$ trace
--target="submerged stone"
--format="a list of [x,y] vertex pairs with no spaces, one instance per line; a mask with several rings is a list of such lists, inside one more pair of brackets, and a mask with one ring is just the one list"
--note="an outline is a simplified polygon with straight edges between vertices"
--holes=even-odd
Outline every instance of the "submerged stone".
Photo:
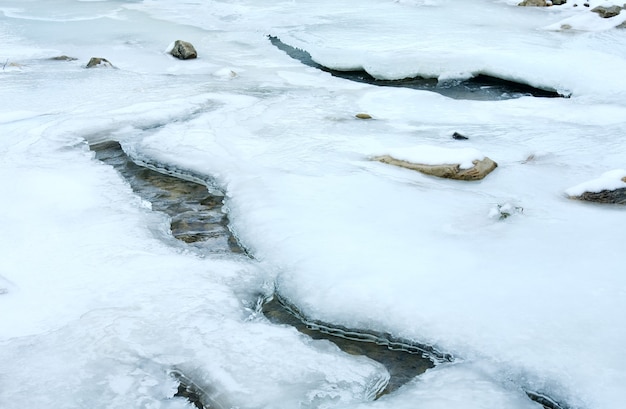
[[429,346],[419,346],[415,344],[404,344],[398,340],[394,340],[384,335],[366,331],[362,331],[340,327],[332,327],[328,324],[310,321],[305,318],[282,300],[276,296],[265,301],[262,307],[262,313],[272,323],[292,326],[302,333],[314,339],[322,339],[332,342],[345,352],[354,355],[366,356],[384,365],[390,375],[389,382],[379,396],[391,393],[437,364],[450,362],[454,359],[449,355],[439,353]]
[[106,142],[90,146],[97,159],[114,167],[129,183],[132,189],[144,199],[152,204],[152,209],[167,214],[170,218],[170,231],[173,237],[204,251],[219,253],[230,252],[240,254],[245,252],[228,227],[229,221],[227,214],[223,210],[223,196],[210,193],[207,186],[137,165],[125,154],[119,143],[115,142]]
[[194,47],[191,43],[184,41],[180,40],[176,40],[170,54],[175,57],[182,60],[193,59],[197,58],[197,53]]
[[388,155],[384,155],[373,158],[373,160],[392,165],[418,171],[425,174],[450,179],[470,181],[481,180],[490,173],[497,167],[497,163],[487,157],[481,160],[475,160],[471,162],[475,165],[467,169],[461,169],[460,164],[442,164],[434,165],[415,163],[394,158]]

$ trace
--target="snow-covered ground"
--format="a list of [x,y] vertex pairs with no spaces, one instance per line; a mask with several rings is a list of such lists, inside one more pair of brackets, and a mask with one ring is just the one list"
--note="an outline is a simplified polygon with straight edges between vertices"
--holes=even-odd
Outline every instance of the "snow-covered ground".
[[[474,0],[253,1],[105,0],[3,0],[0,4],[0,181],[3,187],[0,208],[0,408],[189,407],[185,399],[171,399],[177,388],[170,372],[180,371],[207,390],[215,406],[250,408],[339,407],[378,408],[539,408],[523,391],[541,392],[574,409],[614,409],[626,402],[626,270],[621,256],[626,242],[626,213],[623,207],[570,201],[566,194],[586,186],[620,188],[626,159],[626,29],[614,28],[626,20],[626,13],[604,20],[589,10],[613,1],[592,0],[585,6],[515,7],[516,1]],[[206,177],[224,191],[233,231],[254,257],[197,254],[169,236],[166,217],[151,210],[112,168],[95,160],[87,144],[117,139],[134,158]],[[312,319],[343,326],[380,331],[432,346],[457,358],[453,363],[440,365],[392,394],[371,401],[389,375],[379,363],[344,354],[326,341],[312,341],[290,328],[271,324],[252,310],[256,295],[274,289]],[[316,62],[335,69],[363,69],[381,80],[420,75],[449,80],[483,73],[572,94],[571,98],[543,99],[528,97],[498,101],[453,100],[431,92],[354,83],[303,65],[272,46],[268,34],[309,52]],[[481,182],[466,182],[438,179],[370,160],[372,156],[413,151],[428,146],[438,157],[446,152],[480,153],[498,162],[498,168]],[[164,52],[176,38],[194,43],[199,59],[179,61]],[[105,57],[118,69],[84,69],[91,57]],[[508,218],[497,217],[501,208],[517,210]],[[461,141],[450,137],[456,130],[470,139]],[[371,121],[354,118],[360,112],[371,114]],[[78,60],[50,60],[62,54]]]

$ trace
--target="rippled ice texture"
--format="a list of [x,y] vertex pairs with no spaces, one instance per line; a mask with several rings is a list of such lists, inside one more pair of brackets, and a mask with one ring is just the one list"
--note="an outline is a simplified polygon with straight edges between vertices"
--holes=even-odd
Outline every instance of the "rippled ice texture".
[[[522,408],[539,407],[525,398],[522,388],[542,392],[574,408],[607,409],[620,407],[626,399],[626,282],[623,259],[626,215],[622,207],[592,205],[568,200],[564,191],[615,169],[623,169],[626,156],[626,35],[616,28],[626,15],[605,21],[582,7],[517,8],[514,1],[281,1],[132,1],[4,0],[1,5],[0,165],[3,199],[0,204],[0,406],[4,408],[38,407],[185,407],[184,399],[170,399],[177,386],[168,371],[180,370],[208,391],[217,407],[369,407]],[[232,228],[255,260],[226,256],[202,257],[169,237],[165,217],[151,212],[113,169],[94,160],[86,143],[118,139],[134,157],[212,177],[226,193]],[[455,364],[439,366],[392,395],[371,403],[373,393],[389,375],[373,361],[344,355],[323,341],[309,341],[291,329],[271,325],[250,310],[255,294],[273,286],[311,318],[345,326],[382,331],[434,346],[457,357]],[[449,79],[484,73],[573,94],[570,99],[521,99],[486,102],[454,100],[428,92],[350,83],[302,65],[271,45],[267,34],[308,51],[317,62],[338,69],[362,68],[384,80],[420,75]],[[500,164],[484,181],[470,183],[437,179],[369,160],[374,156],[418,145],[476,149]],[[199,59],[180,62],[163,52],[177,38],[194,43]],[[107,57],[118,69],[83,69],[90,57]],[[493,216],[499,206],[520,209],[505,220]],[[455,130],[471,138],[465,142],[451,139]],[[60,54],[75,57],[76,61],[49,61]],[[358,112],[368,112],[375,120],[354,119]]]

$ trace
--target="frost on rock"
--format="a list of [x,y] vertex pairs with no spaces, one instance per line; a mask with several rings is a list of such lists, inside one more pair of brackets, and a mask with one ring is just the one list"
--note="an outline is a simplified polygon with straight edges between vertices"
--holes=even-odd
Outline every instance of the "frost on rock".
[[626,204],[626,170],[622,169],[619,169],[604,173],[601,177],[575,186],[567,190],[566,193],[570,198],[575,199],[600,203],[619,204]]

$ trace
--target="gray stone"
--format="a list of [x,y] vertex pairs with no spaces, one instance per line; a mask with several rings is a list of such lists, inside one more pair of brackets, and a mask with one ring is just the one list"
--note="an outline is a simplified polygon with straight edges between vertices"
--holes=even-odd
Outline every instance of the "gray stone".
[[610,18],[619,15],[622,9],[621,7],[615,5],[607,7],[603,6],[599,6],[592,9],[591,11],[596,13],[601,16],[599,17],[606,18]]
[[613,190],[603,190],[599,192],[585,192],[578,196],[570,196],[571,199],[574,199],[598,203],[615,204],[626,205],[626,188],[620,188]]
[[552,4],[555,5],[562,5],[567,3],[567,0],[552,0]]
[[497,167],[497,163],[486,157],[482,160],[477,160],[473,161],[474,166],[468,169],[461,169],[459,164],[450,164],[430,165],[414,163],[402,160],[396,159],[388,155],[373,158],[373,160],[418,171],[422,173],[438,177],[459,180],[473,181],[482,179],[490,173]]
[[544,7],[548,6],[548,3],[544,0],[524,0],[518,4],[518,6],[529,7]]
[[92,57],[86,66],[86,68],[115,68],[107,59],[103,58],[96,57]]
[[177,58],[182,60],[193,59],[197,58],[197,53],[194,47],[191,43],[184,41],[180,40],[176,40],[170,54]]
[[621,29],[626,29],[626,21],[625,21],[620,24],[616,26],[616,28]]
[[76,58],[64,55],[59,55],[61,56],[58,56],[50,58],[50,60],[61,61],[74,61],[78,59]]

